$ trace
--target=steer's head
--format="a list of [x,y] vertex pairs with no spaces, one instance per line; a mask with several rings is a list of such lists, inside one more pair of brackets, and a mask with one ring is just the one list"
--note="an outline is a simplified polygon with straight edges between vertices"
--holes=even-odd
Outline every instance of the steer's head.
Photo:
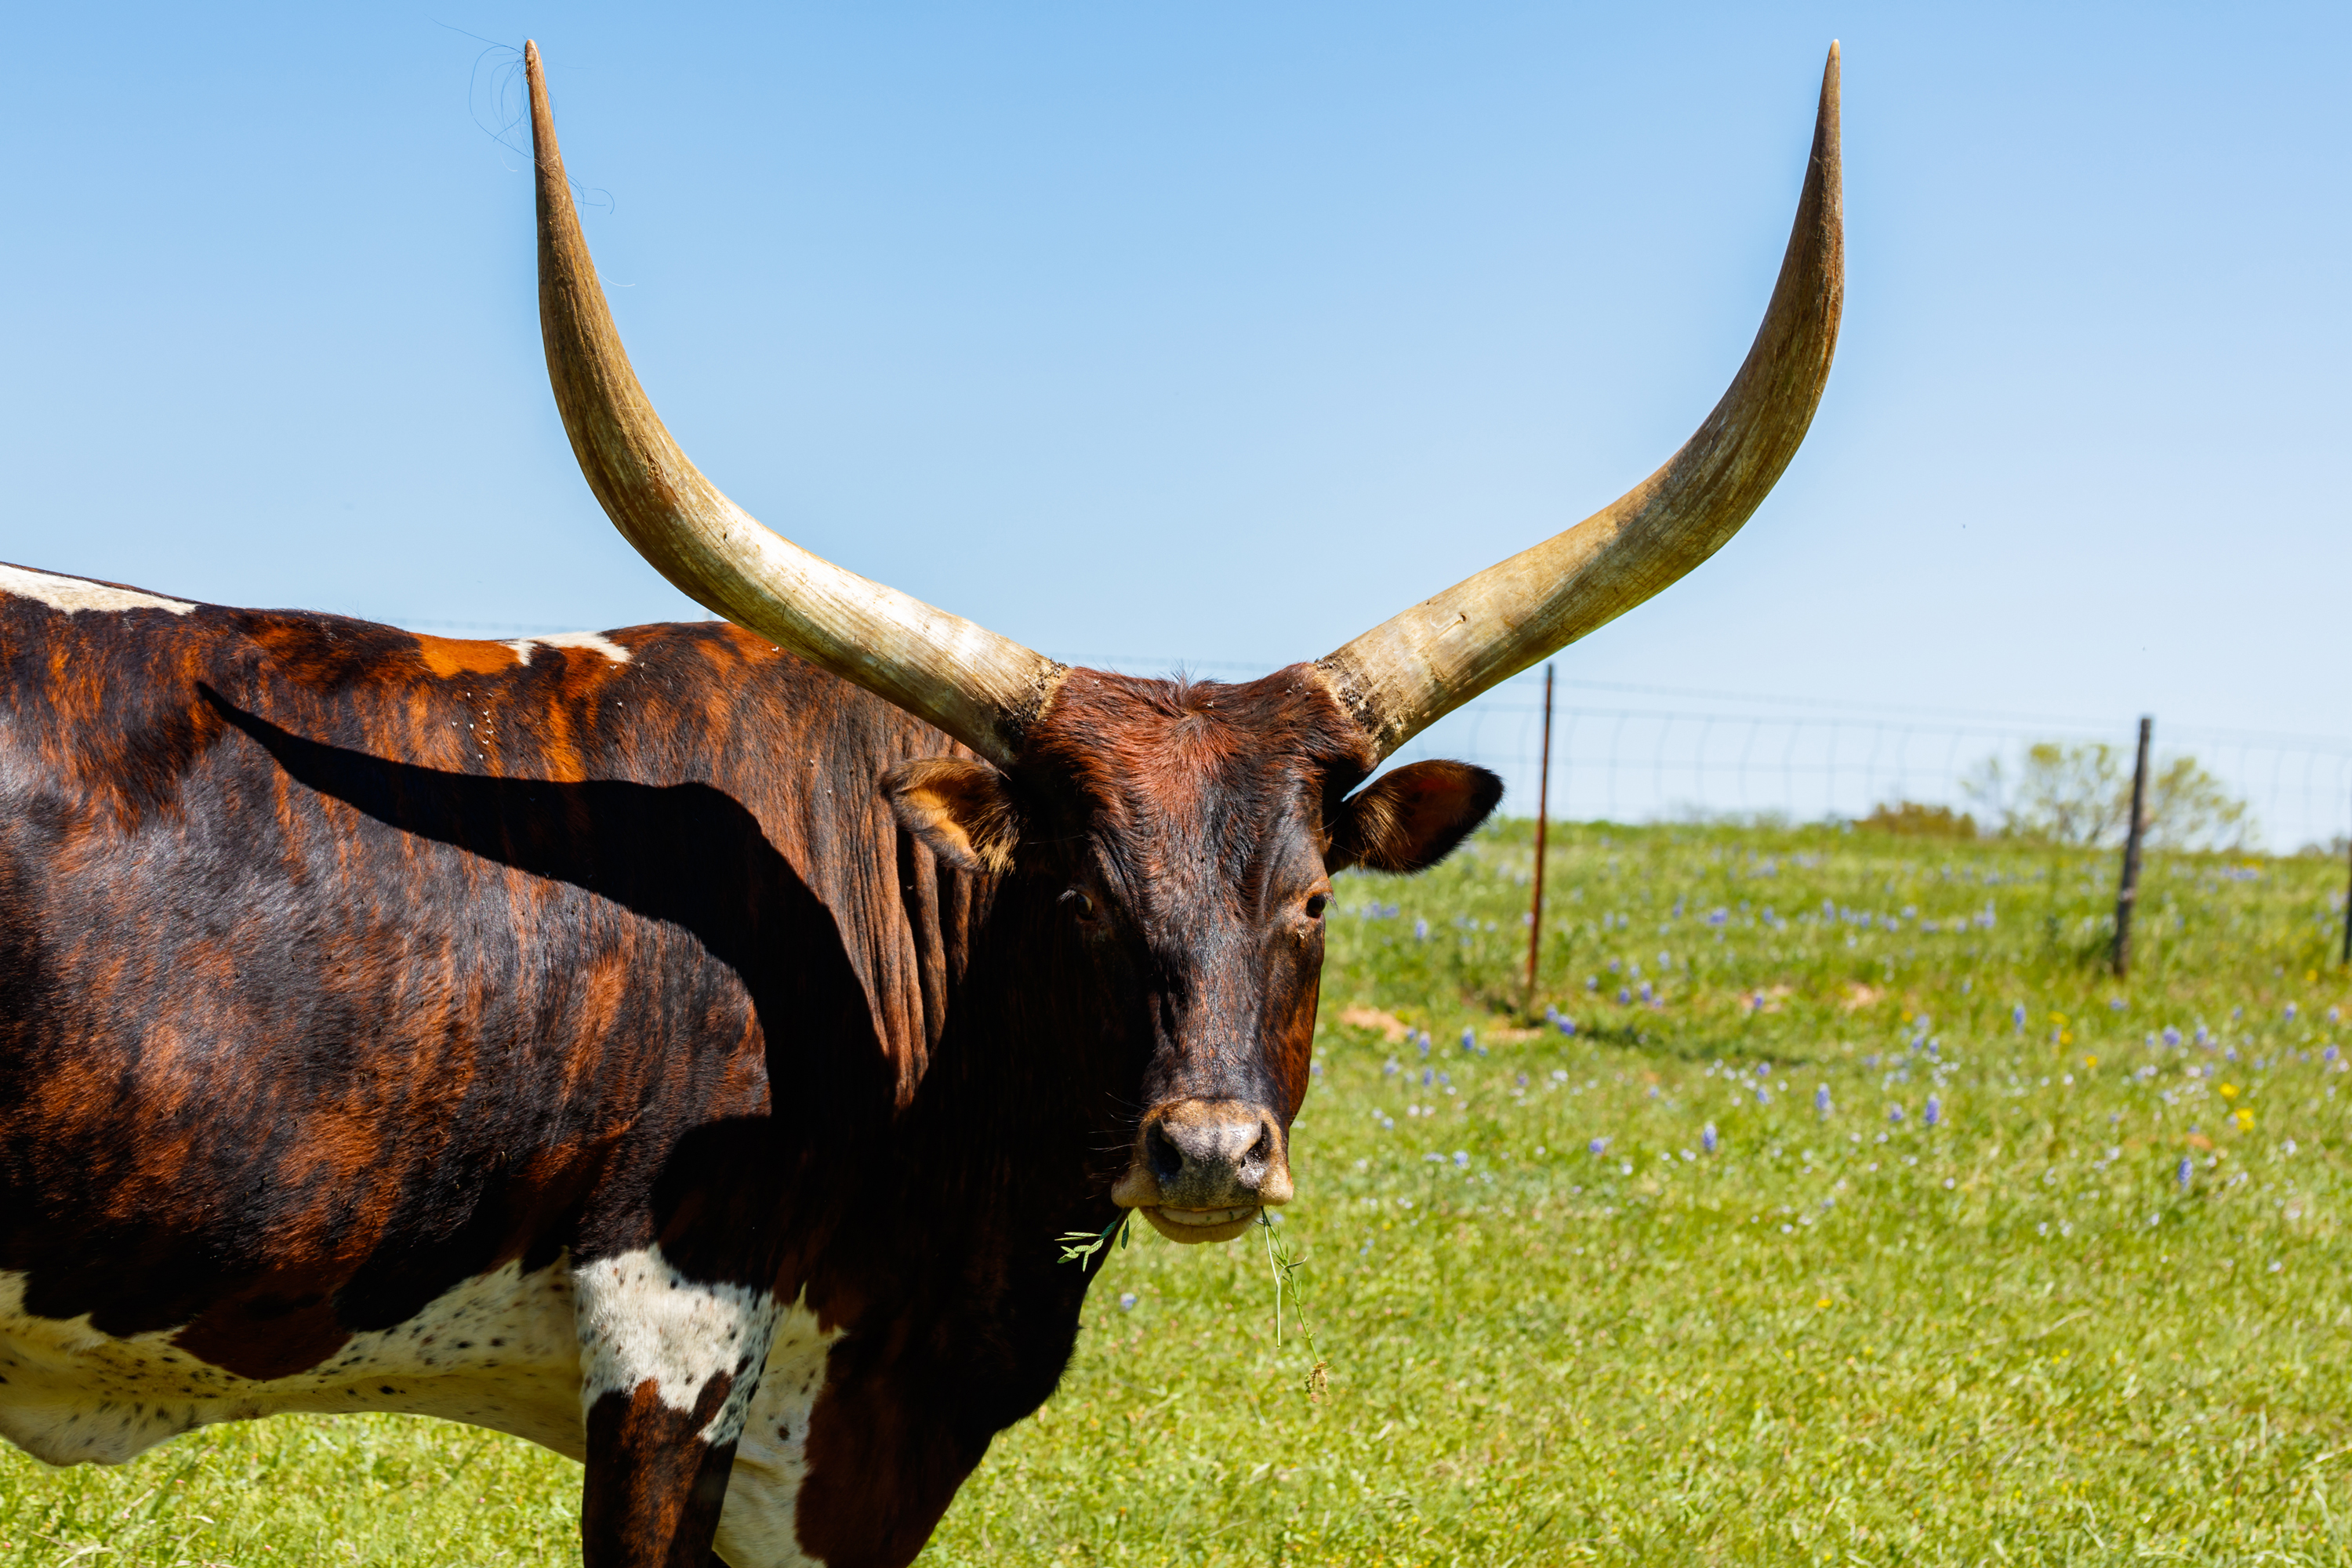
[[558,405],[590,486],[625,536],[677,587],[708,607],[928,721],[978,756],[910,763],[884,781],[901,819],[945,859],[1046,879],[1057,909],[1133,1016],[1124,1032],[1146,1042],[1139,1129],[1116,1198],[1180,1239],[1222,1239],[1290,1194],[1286,1132],[1304,1090],[1331,875],[1350,864],[1406,872],[1438,859],[1483,820],[1501,793],[1492,774],[1454,763],[1416,763],[1356,789],[1397,748],[1436,719],[1661,590],[1722,546],[1759,504],[1801,443],[1824,384],[1835,342],[1843,284],[1837,135],[1837,52],[1832,46],[1798,214],[1762,328],[1729,389],[1691,439],[1652,476],[1583,522],[1396,615],[1325,658],[1243,687],[1149,682],[1065,667],[1004,637],[827,563],[763,528],[711,485],[672,442],[627,365],[582,237],[559,157],[536,48],[527,50],[537,169],[542,331]]
[[1043,888],[1118,1017],[1103,1021],[1139,1045],[1140,1079],[1127,1096],[1141,1111],[1115,1199],[1179,1241],[1224,1240],[1291,1195],[1286,1133],[1305,1092],[1332,875],[1351,865],[1403,873],[1433,864],[1483,820],[1501,795],[1501,782],[1485,770],[1450,762],[1414,763],[1351,795],[1374,762],[1360,730],[1318,668],[1301,664],[1246,685],[1139,680],[1083,669],[1067,672],[1013,767],[945,757],[904,763],[885,782],[902,821],[944,858],[971,869],[1016,873]]

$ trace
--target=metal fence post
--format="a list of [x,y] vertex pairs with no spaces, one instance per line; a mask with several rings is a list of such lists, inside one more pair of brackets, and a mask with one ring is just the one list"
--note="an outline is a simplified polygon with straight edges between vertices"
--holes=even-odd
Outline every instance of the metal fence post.
[[2145,716],[2140,720],[2131,806],[2116,910],[2113,963],[2114,973],[2120,978],[2127,973],[2130,952],[2130,928],[2138,884],[2143,835],[2147,821],[2146,802],[2152,723],[2152,717]]
[[1546,664],[1544,699],[1532,902],[1527,970],[1527,1005],[1531,1011],[1536,991],[1540,945],[1548,829],[1548,802],[1553,701],[1553,666]]

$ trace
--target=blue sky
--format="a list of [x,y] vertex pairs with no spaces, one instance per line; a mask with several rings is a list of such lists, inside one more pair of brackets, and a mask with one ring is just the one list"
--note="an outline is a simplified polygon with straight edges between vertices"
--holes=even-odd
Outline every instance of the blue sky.
[[519,109],[512,46],[540,40],[592,242],[637,367],[684,447],[739,501],[809,547],[1054,653],[1269,663],[1319,655],[1405,604],[1583,516],[1663,460],[1719,395],[1759,318],[1792,210],[1823,51],[1844,41],[1850,289],[1840,361],[1807,447],[1745,533],[1694,577],[1562,656],[1574,678],[1892,704],[2347,734],[2347,283],[2352,11],[2342,6],[1391,5],[457,5],[432,9],[153,7],[19,15],[0,72],[13,210],[0,246],[2,558],[229,603],[302,605],[410,623],[604,626],[697,613],[628,553],[577,478],[542,380],[525,163],[494,135]]

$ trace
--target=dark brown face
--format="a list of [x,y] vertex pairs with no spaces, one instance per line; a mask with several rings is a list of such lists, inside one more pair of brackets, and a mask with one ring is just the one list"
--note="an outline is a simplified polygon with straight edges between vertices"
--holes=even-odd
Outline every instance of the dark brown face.
[[1346,794],[1370,769],[1362,735],[1308,666],[1240,686],[1148,681],[1079,670],[1067,677],[1011,779],[983,763],[936,759],[904,765],[886,783],[902,819],[939,854],[969,866],[1045,879],[1101,992],[1105,1047],[1140,1064],[1129,1103],[1139,1106],[1129,1163],[1111,1196],[1178,1241],[1221,1241],[1242,1233],[1265,1205],[1290,1200],[1286,1131],[1306,1091],[1332,873],[1354,864],[1402,872],[1433,865],[1482,822],[1501,796],[1500,780],[1467,764],[1429,762],[1396,770],[1352,799]]

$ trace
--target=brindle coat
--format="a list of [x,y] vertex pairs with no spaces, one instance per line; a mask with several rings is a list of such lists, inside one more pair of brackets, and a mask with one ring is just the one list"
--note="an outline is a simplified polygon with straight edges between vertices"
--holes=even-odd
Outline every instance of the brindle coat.
[[587,1563],[731,1563],[898,1564],[913,1557],[992,1437],[1046,1398],[1072,1352],[1087,1272],[1058,1260],[1057,1237],[1108,1226],[1145,1109],[1177,1100],[1242,1103],[1284,1140],[1306,1087],[1329,871],[1350,862],[1417,869],[1477,826],[1501,792],[1481,770],[1424,763],[1347,800],[1370,768],[1362,733],[1307,666],[1234,687],[1072,673],[1007,776],[890,705],[727,624],[642,626],[579,646],[454,642],[327,616],[184,605],[17,571],[0,622],[0,1431],[54,1462],[121,1459],[194,1425],[282,1409],[423,1411],[514,1431],[584,1459]]

